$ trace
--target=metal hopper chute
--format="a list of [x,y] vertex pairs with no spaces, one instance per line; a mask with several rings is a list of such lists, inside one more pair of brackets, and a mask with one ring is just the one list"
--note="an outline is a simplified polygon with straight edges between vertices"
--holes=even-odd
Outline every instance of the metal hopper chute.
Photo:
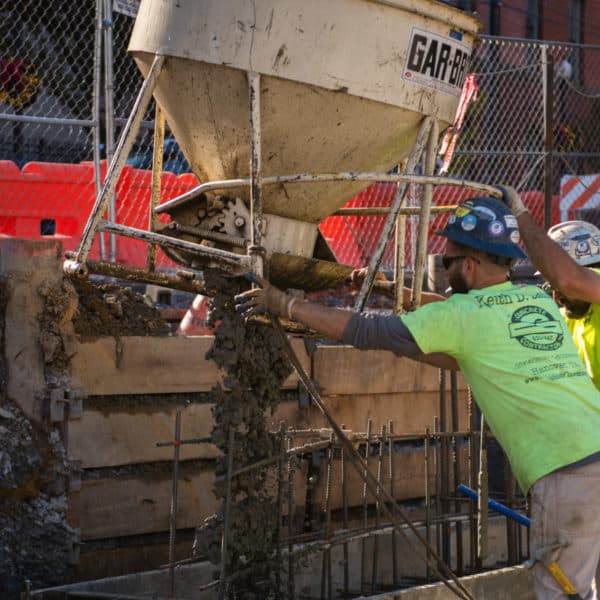
[[[472,16],[434,0],[177,0],[142,0],[128,49],[146,78],[77,251],[65,266],[71,272],[85,272],[87,255],[97,230],[140,238],[160,247],[181,265],[192,269],[217,268],[235,274],[250,270],[260,274],[269,263],[278,280],[295,287],[307,287],[301,273],[310,272],[314,284],[321,272],[328,283],[337,268],[322,264],[315,255],[319,223],[374,180],[397,181],[398,190],[382,235],[381,252],[392,232],[408,182],[427,150],[422,222],[427,226],[435,154],[440,130],[452,123],[480,23]],[[158,103],[157,136],[159,148],[163,115],[202,185],[180,197],[162,203],[154,193],[154,214],[169,213],[171,225],[158,224],[144,232],[101,220],[152,94]],[[388,171],[403,161],[406,166],[402,174],[388,175]],[[382,258],[374,255],[371,267],[376,267]]]

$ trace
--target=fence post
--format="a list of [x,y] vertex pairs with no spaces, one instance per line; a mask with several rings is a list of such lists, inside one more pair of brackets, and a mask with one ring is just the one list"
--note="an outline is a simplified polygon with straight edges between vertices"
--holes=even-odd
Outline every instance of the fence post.
[[553,150],[553,116],[554,94],[553,85],[554,63],[553,56],[548,53],[548,49],[546,45],[542,45],[541,49],[542,57],[543,88],[544,110],[544,227],[547,231],[551,225],[552,216],[551,212],[552,208],[552,195],[553,179],[552,174],[553,158],[552,154]]

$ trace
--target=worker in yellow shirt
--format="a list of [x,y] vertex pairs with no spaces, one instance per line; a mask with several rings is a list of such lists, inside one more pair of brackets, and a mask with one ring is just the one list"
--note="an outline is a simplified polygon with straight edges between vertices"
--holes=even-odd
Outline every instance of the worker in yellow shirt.
[[600,230],[592,224],[584,221],[567,221],[554,226],[545,234],[543,230],[535,221],[513,188],[504,185],[505,199],[517,219],[520,231],[530,259],[552,287],[554,298],[559,305],[587,371],[597,388],[600,389],[600,343],[596,343],[596,336],[600,329],[600,269],[593,267],[600,264]]

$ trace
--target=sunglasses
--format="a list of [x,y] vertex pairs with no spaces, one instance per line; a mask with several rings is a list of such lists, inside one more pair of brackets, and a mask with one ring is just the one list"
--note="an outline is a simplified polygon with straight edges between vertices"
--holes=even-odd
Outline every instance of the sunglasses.
[[443,266],[445,270],[448,270],[452,264],[456,261],[468,258],[470,258],[480,265],[480,260],[472,256],[466,255],[458,255],[456,256],[443,256],[441,260]]

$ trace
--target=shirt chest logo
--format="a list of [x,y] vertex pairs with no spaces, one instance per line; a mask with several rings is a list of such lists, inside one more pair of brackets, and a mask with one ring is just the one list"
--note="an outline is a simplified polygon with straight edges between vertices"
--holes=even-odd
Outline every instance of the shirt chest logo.
[[517,309],[512,315],[509,330],[510,337],[515,339],[524,347],[538,350],[553,351],[559,348],[563,342],[563,330],[560,322],[550,313],[541,307],[529,305]]

